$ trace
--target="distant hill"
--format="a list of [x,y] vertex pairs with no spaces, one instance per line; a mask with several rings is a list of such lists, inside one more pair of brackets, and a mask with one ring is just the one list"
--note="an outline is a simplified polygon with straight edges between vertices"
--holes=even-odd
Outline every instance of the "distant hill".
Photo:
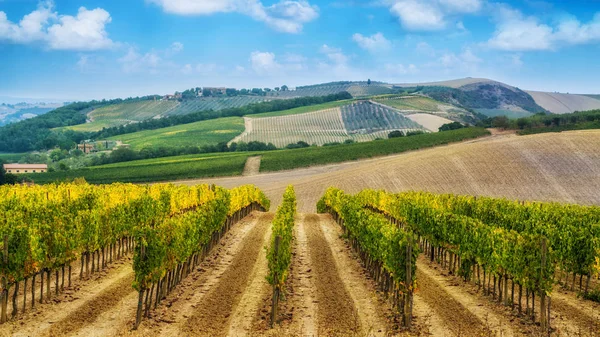
[[64,105],[61,103],[28,103],[22,102],[15,104],[8,104],[6,103],[0,104],[0,126],[21,121],[41,115],[60,107]]
[[571,94],[542,92],[532,91],[526,91],[532,96],[536,102],[538,104],[550,112],[558,114],[569,113],[577,111],[585,111],[589,110],[600,109],[600,96],[596,94],[596,98],[584,95]]

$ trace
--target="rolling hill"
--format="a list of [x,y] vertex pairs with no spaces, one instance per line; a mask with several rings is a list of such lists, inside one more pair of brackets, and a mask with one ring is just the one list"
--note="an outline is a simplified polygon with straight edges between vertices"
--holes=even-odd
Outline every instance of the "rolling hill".
[[577,111],[585,111],[589,110],[600,109],[600,99],[598,99],[584,95],[571,94],[542,92],[534,91],[527,91],[534,99],[538,105],[551,112],[557,114],[571,113]]

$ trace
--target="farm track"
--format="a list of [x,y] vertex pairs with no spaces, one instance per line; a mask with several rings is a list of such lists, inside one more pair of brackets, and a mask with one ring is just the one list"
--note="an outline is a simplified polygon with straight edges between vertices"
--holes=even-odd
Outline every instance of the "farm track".
[[320,220],[317,215],[307,215],[304,220],[304,224],[306,229],[307,239],[312,270],[315,280],[315,288],[317,301],[318,327],[318,335],[339,336],[359,335],[361,331],[361,326],[359,317],[351,297],[340,275],[334,259],[333,254],[321,227]]
[[219,282],[212,288],[183,326],[182,333],[186,335],[213,336],[223,336],[228,334],[231,316],[240,302],[248,284],[252,282],[252,269],[259,259],[259,254],[263,253],[263,248],[265,244],[266,232],[270,224],[271,216],[262,215],[243,241],[241,249],[236,255],[230,265],[220,278]]
[[131,260],[127,259],[107,272],[105,277],[92,280],[83,284],[75,291],[67,291],[49,304],[37,307],[36,311],[30,312],[10,323],[1,335],[23,336],[60,336],[75,332],[83,325],[91,323],[106,310],[115,305],[121,298],[134,291],[130,286],[133,279],[133,271],[131,267]]

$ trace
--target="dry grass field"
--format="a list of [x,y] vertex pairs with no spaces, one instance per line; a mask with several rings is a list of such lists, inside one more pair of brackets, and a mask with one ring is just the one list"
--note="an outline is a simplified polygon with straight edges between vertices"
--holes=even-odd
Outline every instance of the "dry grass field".
[[[392,191],[418,190],[503,197],[515,199],[565,202],[585,204],[600,204],[600,132],[596,130],[522,136],[500,134],[472,141],[376,159],[245,177],[214,179],[209,182],[229,187],[250,183],[255,184],[266,191],[269,197],[277,204],[286,185],[294,184],[298,195],[299,209],[303,212],[314,212],[316,203],[327,187],[336,186],[350,192],[357,192],[365,188],[380,188]],[[183,183],[196,184],[197,180]]]
[[531,91],[527,91],[534,99],[537,104],[550,112],[559,114],[570,113],[577,111],[584,111],[596,109],[600,109],[600,100],[590,97],[582,95],[558,93],[552,93]]

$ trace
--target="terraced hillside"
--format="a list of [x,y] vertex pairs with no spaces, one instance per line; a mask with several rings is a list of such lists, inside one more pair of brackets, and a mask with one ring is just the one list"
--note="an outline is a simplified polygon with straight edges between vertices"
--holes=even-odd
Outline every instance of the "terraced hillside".
[[373,140],[379,138],[387,138],[387,134],[393,130],[413,131],[418,130],[425,130],[425,128],[395,111],[384,106],[364,101],[361,101],[337,108],[328,109],[315,112],[293,115],[259,118],[246,118],[246,131],[232,141],[241,142],[259,141],[272,144],[281,147],[300,141],[320,145],[336,142],[340,143],[349,139],[360,142]]

